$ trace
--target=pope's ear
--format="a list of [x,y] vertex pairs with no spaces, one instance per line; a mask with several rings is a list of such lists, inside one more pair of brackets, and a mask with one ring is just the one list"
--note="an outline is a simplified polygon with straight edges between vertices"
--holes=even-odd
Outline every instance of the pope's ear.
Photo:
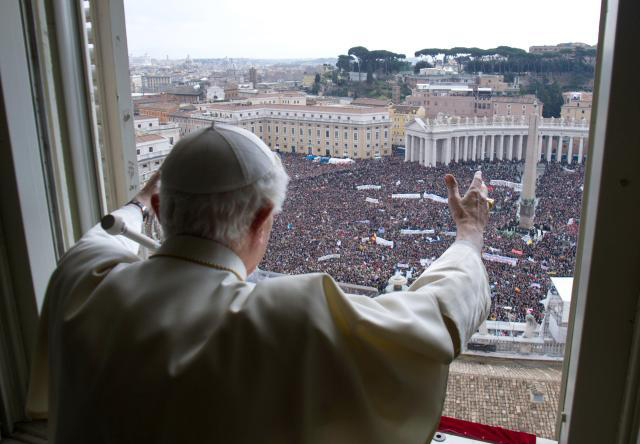
[[250,228],[250,231],[255,233],[260,231],[265,225],[268,220],[270,215],[273,210],[273,204],[269,204],[260,208],[256,213],[253,221]]
[[151,195],[151,206],[153,210],[153,212],[159,220],[160,201],[158,193],[155,193]]

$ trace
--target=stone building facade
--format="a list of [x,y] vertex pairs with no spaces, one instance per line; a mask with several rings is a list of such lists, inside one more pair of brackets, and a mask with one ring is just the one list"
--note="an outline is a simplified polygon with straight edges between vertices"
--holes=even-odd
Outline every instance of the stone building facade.
[[580,121],[583,119],[587,122],[590,122],[591,116],[592,100],[593,94],[590,92],[567,92],[562,94],[564,103],[561,108],[561,118],[568,120],[572,120],[572,119]]
[[391,155],[391,125],[388,109],[379,107],[375,108],[340,106],[254,105],[219,105],[200,105],[197,112],[178,112],[170,114],[169,119],[180,126],[183,135],[217,122],[236,125],[252,132],[262,139],[272,150],[277,151],[359,159],[372,158]]

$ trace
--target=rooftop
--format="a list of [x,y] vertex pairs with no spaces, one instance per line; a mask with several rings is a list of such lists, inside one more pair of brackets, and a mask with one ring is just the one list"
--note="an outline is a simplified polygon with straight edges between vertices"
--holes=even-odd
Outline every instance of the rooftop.
[[142,103],[138,105],[138,109],[158,110],[171,111],[175,110],[180,106],[175,102],[153,102],[151,103]]
[[393,105],[393,109],[397,112],[404,113],[417,112],[420,107],[418,106],[396,104],[398,105]]
[[318,112],[337,113],[360,114],[370,114],[374,113],[379,114],[387,113],[387,109],[378,107],[356,107],[345,105],[326,106],[308,105],[265,104],[249,105],[227,104],[211,104],[206,106],[207,109],[213,111],[226,111],[226,112],[259,110],[265,109],[272,110],[279,110],[299,112]]
[[378,107],[384,106],[388,106],[391,102],[390,100],[383,100],[371,98],[357,98],[352,101],[353,106],[354,105],[362,105]]
[[159,135],[153,134],[136,134],[136,144],[153,142],[166,140],[167,139]]
[[562,370],[562,364],[558,362],[491,358],[487,357],[469,356],[463,354],[451,364],[443,415],[474,422],[534,434],[540,438],[554,439]]

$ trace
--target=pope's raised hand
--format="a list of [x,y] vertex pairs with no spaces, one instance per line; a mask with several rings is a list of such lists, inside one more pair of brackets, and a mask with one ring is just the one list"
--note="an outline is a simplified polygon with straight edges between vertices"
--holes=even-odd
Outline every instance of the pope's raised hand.
[[135,198],[147,207],[152,212],[151,196],[159,192],[160,172],[156,171],[149,179],[144,186],[138,193]]
[[480,251],[483,244],[483,234],[488,219],[489,209],[487,194],[487,189],[482,180],[481,172],[477,171],[469,188],[463,197],[460,196],[459,191],[458,184],[454,176],[450,174],[445,175],[445,183],[447,187],[448,195],[448,202],[450,211],[457,228],[456,240],[466,240],[472,242]]

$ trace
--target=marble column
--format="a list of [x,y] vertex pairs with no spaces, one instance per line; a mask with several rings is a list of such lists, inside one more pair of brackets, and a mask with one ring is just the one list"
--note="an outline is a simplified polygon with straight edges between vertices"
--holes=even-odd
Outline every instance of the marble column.
[[493,134],[489,136],[489,161],[492,162],[494,161],[495,153],[495,145],[494,136]]
[[405,134],[405,162],[409,161],[410,158],[409,153],[410,148],[409,145],[409,137],[411,137],[407,134]]
[[420,144],[420,164],[424,166],[425,164],[426,166],[426,140],[423,136],[422,138],[420,138],[421,143]]
[[520,135],[519,138],[517,152],[517,159],[518,161],[522,160],[523,143],[524,135]]
[[471,149],[471,160],[473,160],[475,162],[477,159],[477,147],[478,137],[474,135],[474,136],[471,137],[472,144]]
[[456,137],[454,138],[455,146],[453,150],[453,160],[457,163],[459,160],[459,153],[460,137]]
[[561,161],[562,154],[563,150],[563,141],[564,138],[561,134],[558,138],[558,143],[556,151],[556,163],[560,163]]
[[537,147],[538,151],[538,161],[541,161],[542,159],[542,149],[543,137],[544,136],[540,135],[538,137],[538,143]]
[[515,136],[513,134],[509,136],[509,143],[507,153],[507,160],[512,160],[514,156],[514,151],[513,153],[514,145],[514,138]]
[[481,162],[484,162],[485,158],[485,142],[486,134],[485,136],[484,134],[480,136],[480,158]]
[[583,156],[584,154],[583,152],[584,138],[581,137],[579,140],[579,151],[578,160],[578,164],[581,164],[583,160]]
[[498,141],[497,159],[501,161],[504,159],[504,135],[497,135]]
[[448,136],[445,140],[445,150],[443,162],[445,165],[449,165],[450,161],[451,161],[452,147],[452,138]]
[[466,135],[464,139],[464,144],[463,159],[465,162],[469,160],[469,146],[470,136]]
[[551,162],[552,148],[553,140],[554,136],[553,135],[549,135],[548,138],[546,150],[546,159],[548,163]]
[[573,137],[570,136],[569,139],[567,154],[567,162],[569,165],[572,164],[573,148]]

